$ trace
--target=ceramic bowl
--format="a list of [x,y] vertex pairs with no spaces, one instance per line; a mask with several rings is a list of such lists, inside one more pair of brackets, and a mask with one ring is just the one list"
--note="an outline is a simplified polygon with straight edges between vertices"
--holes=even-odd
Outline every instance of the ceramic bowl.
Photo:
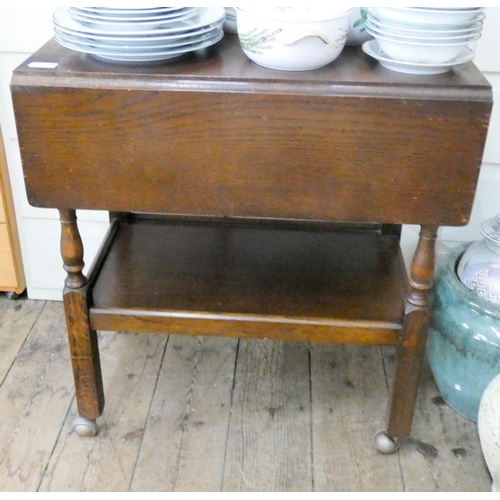
[[375,37],[382,51],[394,60],[423,64],[442,64],[453,60],[460,54],[465,46],[470,43],[479,38],[479,35],[457,41],[450,41],[414,40],[410,41],[393,37],[392,38],[378,34],[373,31],[370,31]]
[[463,42],[464,44],[468,44],[480,38],[481,34],[481,30],[467,33],[452,33],[444,35],[440,34],[427,34],[429,33],[419,34],[417,31],[416,34],[402,33],[397,33],[367,24],[367,31],[372,34],[376,38],[383,37],[397,41],[404,41],[422,43],[447,44],[450,43]]
[[239,40],[242,48],[247,57],[257,64],[270,69],[289,71],[301,71],[318,69],[331,63],[339,56],[345,46],[349,27],[351,8],[331,7],[327,9],[323,8],[293,7],[271,7],[267,8],[255,7],[237,7],[237,28]]
[[472,37],[476,35],[480,35],[482,30],[481,26],[467,29],[468,30],[450,30],[443,32],[439,32],[427,30],[421,30],[417,29],[409,30],[410,29],[402,30],[392,28],[374,21],[368,20],[366,23],[366,29],[381,35],[395,38],[421,40],[426,40],[445,41],[465,39]]
[[365,7],[352,7],[349,23],[349,30],[346,42],[346,45],[362,45],[364,42],[373,38],[373,36],[367,32],[365,26],[368,14],[368,9]]
[[480,14],[485,9],[481,7],[471,8],[428,8],[406,7],[374,7],[373,12],[378,15],[389,20],[418,24],[457,24],[470,21]]
[[476,29],[481,29],[483,25],[484,13],[481,14],[471,21],[455,24],[429,24],[423,23],[401,22],[378,16],[372,10],[368,10],[366,24],[371,24],[380,28],[387,29],[395,33],[400,32],[413,32],[439,34],[447,35],[451,32],[455,33],[466,32]]

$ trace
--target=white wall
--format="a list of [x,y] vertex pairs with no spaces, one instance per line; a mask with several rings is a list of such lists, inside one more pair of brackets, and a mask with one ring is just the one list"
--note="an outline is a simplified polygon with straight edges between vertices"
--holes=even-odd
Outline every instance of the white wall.
[[463,241],[475,240],[480,238],[479,227],[484,220],[500,213],[500,79],[500,59],[498,55],[498,49],[500,45],[500,7],[490,7],[485,10],[487,15],[485,20],[483,34],[476,47],[475,63],[492,85],[493,91],[494,106],[485,148],[477,192],[470,223],[466,226],[458,228],[441,228],[440,237],[445,244],[452,246]]
[[[12,70],[52,36],[52,14],[59,4],[46,3],[39,5],[30,3],[28,8],[23,5],[0,7],[0,122],[3,132],[19,229],[29,298],[59,300],[61,296],[61,289],[64,278],[59,251],[59,228],[58,215],[55,210],[39,209],[30,206],[26,199],[9,87]],[[470,224],[461,228],[440,228],[438,250],[442,255],[450,247],[460,242],[480,238],[479,227],[482,221],[500,212],[500,141],[496,140],[500,133],[500,111],[495,104],[485,150],[477,193]],[[500,103],[500,58],[497,51],[500,46],[500,7],[487,7],[483,35],[476,47],[475,63],[483,72],[493,86],[495,100]],[[85,260],[89,265],[107,227],[107,213],[83,211],[78,213],[86,253]],[[411,256],[418,237],[418,226],[405,226],[403,230],[402,245],[406,260]]]
[[[60,227],[57,210],[35,208],[29,205],[26,196],[9,87],[12,71],[32,53],[53,36],[52,14],[59,5],[50,3],[37,4],[0,6],[0,122],[3,134],[13,194],[27,284],[28,296],[35,299],[62,300],[62,286],[65,276],[62,266],[59,248]],[[86,268],[90,265],[107,228],[107,213],[100,212],[78,211],[82,237],[84,241]]]

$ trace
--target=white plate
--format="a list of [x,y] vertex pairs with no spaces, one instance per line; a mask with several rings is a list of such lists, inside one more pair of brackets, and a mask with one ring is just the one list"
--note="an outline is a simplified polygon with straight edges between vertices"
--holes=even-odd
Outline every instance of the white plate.
[[198,9],[200,8],[184,7],[174,8],[170,7],[150,9],[137,9],[126,11],[114,9],[94,7],[68,7],[68,10],[71,15],[75,14],[87,17],[98,18],[104,20],[127,21],[142,20],[148,20],[162,16],[176,17],[194,9]]
[[69,15],[76,21],[87,27],[98,30],[115,31],[121,31],[128,32],[140,30],[154,30],[168,27],[173,22],[179,22],[187,20],[195,16],[199,13],[199,8],[194,8],[186,13],[181,15],[177,15],[173,17],[169,15],[163,16],[156,16],[152,19],[136,20],[125,19],[114,20],[102,19],[94,15],[88,16],[75,13],[68,8]]
[[215,44],[223,38],[224,32],[221,30],[214,38],[195,44],[182,50],[174,50],[163,53],[154,53],[142,55],[133,54],[107,55],[104,53],[98,53],[92,54],[95,56],[106,60],[120,62],[138,63],[139,62],[152,62],[173,59],[179,57],[188,53],[207,48]]
[[178,11],[184,9],[184,7],[151,7],[147,8],[141,7],[134,8],[106,7],[78,7],[79,10],[89,12],[102,14],[106,15],[123,16],[132,16],[149,15],[153,14]]
[[427,75],[440,74],[449,71],[455,66],[469,62],[474,57],[474,52],[466,46],[459,55],[454,59],[446,63],[432,64],[423,64],[401,61],[397,61],[388,57],[380,48],[376,40],[369,40],[362,45],[362,50],[367,54],[377,60],[384,67],[390,70],[402,73],[421,75]]
[[198,14],[201,8],[187,8],[183,11],[171,13],[160,14],[147,17],[124,17],[102,16],[98,14],[78,12],[78,8],[70,7],[68,9],[69,15],[78,22],[92,28],[98,29],[132,31],[140,29],[155,29],[165,27],[171,22],[185,20]]
[[59,34],[76,41],[90,43],[95,42],[125,45],[129,43],[140,45],[150,45],[177,40],[181,41],[186,38],[200,37],[214,30],[222,28],[222,22],[219,22],[193,30],[182,32],[155,36],[153,32],[147,36],[141,35],[134,36],[116,35],[90,35],[84,34],[63,28],[54,25],[54,31]]
[[64,7],[55,11],[53,15],[53,22],[55,26],[66,29],[73,32],[89,35],[132,35],[137,36],[153,34],[155,35],[164,34],[178,33],[203,27],[215,23],[224,21],[225,11],[223,7],[216,7],[200,8],[199,14],[191,18],[175,22],[173,21],[165,23],[165,27],[154,29],[136,29],[124,32],[122,29],[118,29],[108,26],[105,28],[98,29],[87,26],[77,21],[70,16],[68,12],[68,8]]
[[218,33],[209,39],[182,47],[174,48],[166,48],[162,50],[156,50],[152,49],[148,51],[140,52],[126,51],[128,50],[113,51],[86,46],[82,47],[80,44],[73,43],[61,38],[56,33],[55,37],[56,41],[67,48],[77,51],[87,53],[109,61],[126,62],[150,62],[166,60],[176,58],[190,52],[206,48],[216,43],[222,39],[224,32],[220,29]]
[[57,41],[63,42],[91,50],[96,49],[117,52],[151,52],[183,47],[208,40],[214,37],[221,31],[222,27],[213,28],[202,33],[181,38],[169,38],[157,40],[121,41],[97,40],[81,36],[77,36],[63,32],[56,27],[54,32],[57,36]]

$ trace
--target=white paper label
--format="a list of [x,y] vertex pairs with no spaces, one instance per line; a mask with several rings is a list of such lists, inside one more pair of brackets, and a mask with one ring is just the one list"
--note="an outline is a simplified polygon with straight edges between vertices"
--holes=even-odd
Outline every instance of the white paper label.
[[32,62],[28,64],[28,67],[33,68],[49,69],[53,69],[57,67],[59,63],[47,62]]

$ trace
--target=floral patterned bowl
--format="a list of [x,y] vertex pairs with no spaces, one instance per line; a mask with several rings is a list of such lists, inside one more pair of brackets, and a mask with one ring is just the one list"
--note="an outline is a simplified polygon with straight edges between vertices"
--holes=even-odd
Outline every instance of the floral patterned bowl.
[[331,63],[337,58],[345,46],[349,27],[351,8],[332,7],[319,9],[312,7],[237,7],[237,32],[242,49],[249,59],[261,66],[271,69],[289,71],[301,71],[318,69]]
[[368,9],[365,7],[353,7],[350,16],[350,21],[349,32],[347,38],[346,45],[362,45],[364,42],[373,38],[371,34],[366,31],[366,24],[368,13]]

